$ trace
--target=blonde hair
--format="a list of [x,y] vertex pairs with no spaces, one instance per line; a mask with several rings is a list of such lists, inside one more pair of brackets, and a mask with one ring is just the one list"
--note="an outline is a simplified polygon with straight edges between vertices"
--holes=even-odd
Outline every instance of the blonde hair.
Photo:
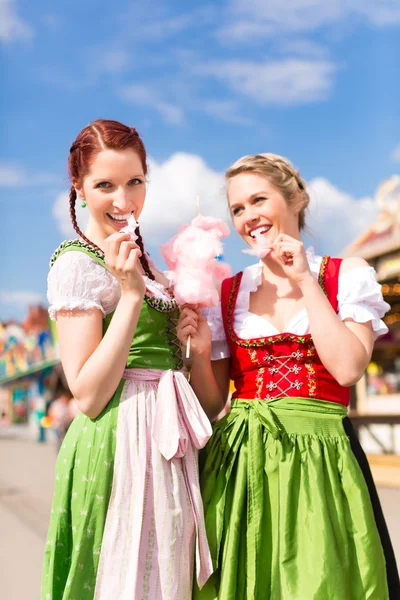
[[305,228],[305,213],[310,201],[306,188],[306,184],[289,160],[282,156],[270,153],[263,153],[261,154],[245,156],[239,159],[227,169],[225,175],[226,181],[242,173],[254,173],[268,178],[273,186],[278,190],[289,205],[292,206],[298,204],[300,199],[302,206],[298,214],[300,231]]

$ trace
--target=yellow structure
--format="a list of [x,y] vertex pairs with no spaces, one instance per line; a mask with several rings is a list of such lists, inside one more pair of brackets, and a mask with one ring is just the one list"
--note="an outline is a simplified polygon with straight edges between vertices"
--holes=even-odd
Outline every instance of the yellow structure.
[[[383,452],[389,452],[400,451],[395,438],[395,426],[400,423],[400,176],[395,175],[382,183],[376,192],[376,200],[380,209],[377,217],[367,230],[344,251],[343,256],[360,256],[366,260],[375,268],[385,301],[392,307],[384,319],[390,331],[387,335],[377,340],[373,353],[372,360],[363,378],[356,387],[356,393],[352,403],[352,419],[356,426],[366,426],[370,434],[381,447]],[[376,424],[391,426],[391,440],[387,434],[385,443],[376,432]]]

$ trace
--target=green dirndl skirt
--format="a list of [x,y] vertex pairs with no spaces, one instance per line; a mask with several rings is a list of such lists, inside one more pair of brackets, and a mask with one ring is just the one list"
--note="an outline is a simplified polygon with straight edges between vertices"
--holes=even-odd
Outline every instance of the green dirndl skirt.
[[271,401],[247,400],[233,400],[230,412],[215,425],[213,434],[201,457],[201,480],[207,532],[215,571],[200,592],[195,584],[194,599],[202,600],[388,600],[388,595],[384,557],[367,487],[342,425],[346,410],[344,406],[331,402],[301,398],[284,398]]

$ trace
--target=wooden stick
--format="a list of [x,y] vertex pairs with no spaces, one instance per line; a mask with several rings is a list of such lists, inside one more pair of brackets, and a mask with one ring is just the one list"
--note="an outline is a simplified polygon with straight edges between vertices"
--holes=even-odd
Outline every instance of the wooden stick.
[[[189,335],[187,340],[186,351],[186,359],[189,359],[190,357],[190,350],[191,340],[191,336]],[[196,200],[196,216],[197,218],[200,214],[200,195],[197,195]]]

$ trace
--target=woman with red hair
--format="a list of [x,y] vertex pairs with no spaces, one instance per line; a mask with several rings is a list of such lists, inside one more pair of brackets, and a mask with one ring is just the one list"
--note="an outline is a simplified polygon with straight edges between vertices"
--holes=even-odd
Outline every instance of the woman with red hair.
[[[82,130],[71,147],[68,162],[71,181],[70,216],[79,239],[63,242],[51,258],[48,283],[49,313],[56,322],[62,363],[71,390],[80,410],[67,432],[57,460],[54,500],[46,548],[41,598],[55,600],[165,599],[184,600],[191,598],[195,548],[198,585],[203,586],[212,569],[205,531],[203,511],[198,482],[197,453],[211,435],[210,424],[184,376],[180,350],[175,331],[178,309],[167,280],[149,261],[138,227],[132,237],[125,229],[133,217],[138,221],[145,202],[147,166],[145,148],[136,130],[114,121],[97,120]],[[78,226],[75,211],[77,195],[89,211],[89,222],[84,234]]]

